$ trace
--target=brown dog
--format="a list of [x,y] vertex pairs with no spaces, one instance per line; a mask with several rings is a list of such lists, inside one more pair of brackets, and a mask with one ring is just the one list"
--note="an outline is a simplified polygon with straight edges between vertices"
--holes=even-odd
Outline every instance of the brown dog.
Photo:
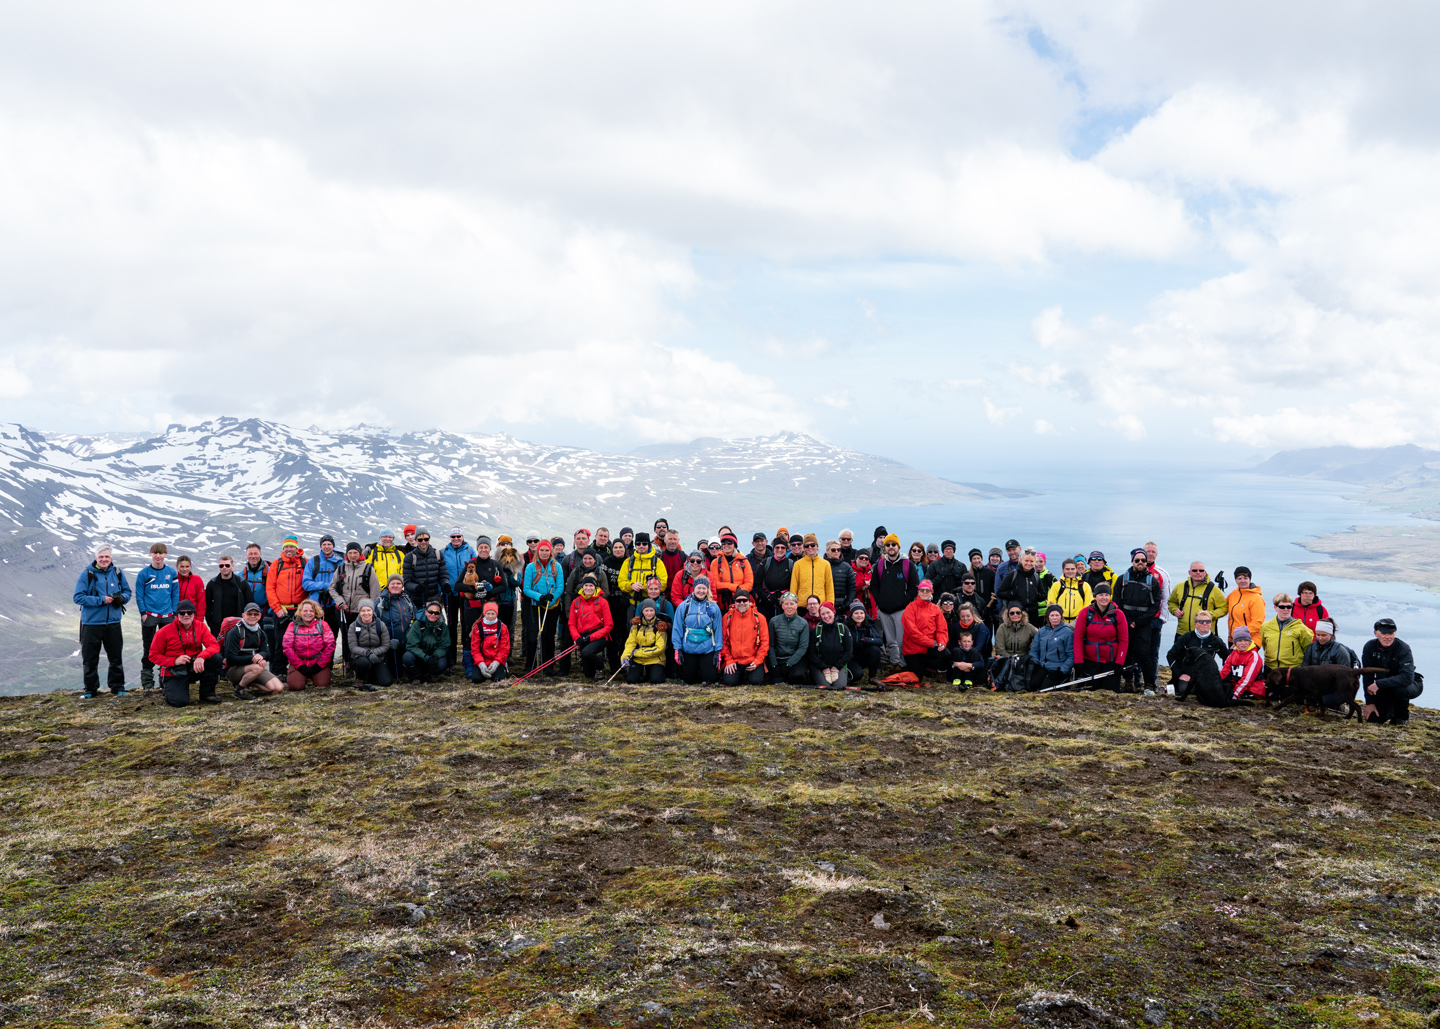
[[1382,669],[1360,669],[1334,665],[1316,665],[1305,667],[1268,669],[1266,673],[1267,706],[1273,701],[1277,709],[1291,702],[1300,703],[1307,711],[1315,708],[1323,719],[1327,711],[1323,698],[1336,693],[1344,698],[1338,709],[1346,720],[1352,715],[1360,721],[1362,705],[1354,700],[1363,673],[1390,674]]

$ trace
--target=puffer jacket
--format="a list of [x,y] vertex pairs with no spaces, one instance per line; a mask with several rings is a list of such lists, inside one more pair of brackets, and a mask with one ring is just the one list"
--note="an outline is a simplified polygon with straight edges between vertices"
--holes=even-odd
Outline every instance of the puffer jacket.
[[279,557],[272,561],[266,575],[266,598],[273,612],[279,617],[293,612],[300,602],[308,596],[304,588],[305,555],[302,549],[294,558]]
[[841,559],[826,559],[830,565],[835,596],[834,603],[838,614],[847,611],[850,605],[857,597],[857,593],[855,572],[849,563]]
[[1090,585],[1082,579],[1061,578],[1049,590],[1045,605],[1056,604],[1060,606],[1063,619],[1068,624],[1073,625],[1080,612],[1092,603],[1093,597]]
[[428,663],[448,653],[450,648],[448,627],[443,617],[432,623],[423,615],[412,622],[405,639],[406,651],[415,654],[421,662]]
[[833,604],[835,600],[835,588],[830,564],[822,557],[806,557],[800,558],[793,563],[790,587],[790,592],[795,594],[803,606],[811,595],[817,596],[822,603],[827,601]]
[[449,582],[444,563],[438,550],[432,546],[422,553],[418,546],[405,557],[402,571],[406,591],[418,608],[433,600],[442,599],[446,596]]
[[1074,657],[1077,664],[1087,661],[1124,665],[1126,658],[1129,634],[1128,621],[1125,615],[1115,604],[1110,603],[1102,613],[1096,602],[1084,608],[1077,618],[1074,628]]
[[676,608],[671,632],[672,648],[680,653],[701,654],[718,653],[723,647],[723,625],[721,609],[712,601],[698,601],[693,595]]
[[651,575],[659,576],[662,589],[669,583],[668,572],[653,546],[646,554],[631,553],[622,565],[619,576],[619,583],[622,593],[631,597],[632,607],[645,595],[643,589],[637,591],[633,588],[636,583],[643,587]]
[[762,564],[760,577],[757,583],[756,595],[778,610],[780,596],[789,589],[793,564],[787,557],[777,561],[772,555]]
[[511,640],[509,628],[498,619],[491,625],[486,625],[482,618],[476,621],[471,631],[470,648],[472,659],[477,663],[498,662],[505,665],[508,661],[511,649]]
[[722,667],[733,662],[743,667],[750,664],[763,665],[769,650],[769,625],[752,604],[743,614],[733,607],[724,617],[722,633],[723,637],[720,661]]
[[178,619],[158,629],[152,641],[148,657],[151,662],[160,669],[162,675],[173,675],[175,662],[182,655],[194,658],[207,659],[219,653],[220,647],[207,625],[197,616],[187,631]]
[[328,609],[334,607],[334,602],[328,591],[335,572],[344,562],[344,556],[338,551],[333,551],[328,559],[322,552],[315,553],[305,564],[303,586],[310,598]]
[[363,561],[342,563],[334,574],[328,592],[335,606],[343,606],[351,614],[358,613],[361,600],[369,599],[373,601],[379,597],[383,586],[373,567]]
[[798,614],[789,618],[782,612],[769,620],[771,647],[769,656],[772,666],[789,668],[798,666],[806,659],[810,635],[810,626],[803,616]]
[[902,641],[901,650],[903,655],[921,654],[933,647],[946,648],[948,641],[948,630],[940,606],[918,598],[906,607],[902,615]]
[[286,629],[282,642],[282,650],[292,667],[314,666],[327,667],[332,663],[336,643],[333,632],[323,619],[315,618],[306,627],[297,619],[292,621]]
[[1167,605],[1169,612],[1177,617],[1177,638],[1194,629],[1194,617],[1202,607],[1210,612],[1217,628],[1220,619],[1228,615],[1228,603],[1223,593],[1207,576],[1197,588],[1187,576],[1171,590]]
[[572,640],[579,641],[584,634],[589,634],[591,640],[609,639],[613,626],[609,604],[602,592],[597,592],[588,600],[583,596],[576,596],[571,603],[568,618],[568,626]]
[[853,635],[842,621],[837,620],[828,624],[822,621],[811,630],[811,637],[808,649],[808,658],[812,669],[819,670],[827,668],[845,668],[853,658]]
[[1253,584],[1250,588],[1232,590],[1227,599],[1228,616],[1227,629],[1228,639],[1233,643],[1235,629],[1243,626],[1249,630],[1253,639],[1258,639],[1265,621],[1266,604],[1260,587]]
[[375,618],[367,625],[357,617],[350,625],[347,631],[351,657],[363,657],[372,662],[378,662],[389,655],[390,647],[390,636],[388,628],[382,620]]
[[1297,618],[1292,617],[1282,625],[1273,617],[1262,624],[1260,642],[1263,647],[1265,663],[1270,668],[1292,668],[1302,666],[1305,651],[1314,638],[1314,633]]
[[1037,630],[1029,652],[1032,661],[1048,671],[1067,673],[1074,667],[1074,631],[1071,626],[1063,623],[1058,627],[1051,627],[1047,622]]
[[[122,607],[130,601],[132,594],[122,572],[112,561],[111,567],[102,571],[93,562],[82,570],[76,581],[73,600],[81,609],[81,625],[99,624],[103,625],[121,621],[123,614]],[[112,603],[104,604],[104,596],[112,596]]]
[[1001,658],[1023,655],[1030,653],[1033,642],[1039,631],[1027,620],[1022,620],[1017,627],[1007,619],[997,627],[994,637],[994,655]]
[[222,653],[226,668],[241,667],[250,664],[255,654],[259,654],[268,662],[271,657],[269,639],[260,622],[252,630],[242,619],[227,632],[222,643]]
[[650,666],[664,663],[670,642],[670,626],[668,622],[658,619],[647,622],[637,616],[631,619],[631,628],[622,655],[622,660],[644,666]]
[[393,574],[400,574],[403,579],[405,554],[396,546],[382,547],[378,543],[371,548],[366,560],[372,567],[382,586],[388,585],[389,577]]
[[738,553],[728,560],[722,552],[709,566],[709,571],[712,593],[720,596],[727,605],[733,598],[734,593],[740,589],[753,592],[754,580],[750,564],[744,555]]
[[415,619],[416,609],[409,596],[403,593],[396,597],[387,591],[376,601],[375,608],[377,618],[385,622],[390,636],[392,650],[401,650],[410,626]]

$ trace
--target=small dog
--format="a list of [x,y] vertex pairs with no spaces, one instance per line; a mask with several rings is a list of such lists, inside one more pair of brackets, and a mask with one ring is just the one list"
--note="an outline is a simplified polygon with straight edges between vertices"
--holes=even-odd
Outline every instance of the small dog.
[[1366,673],[1389,674],[1383,669],[1360,669],[1334,665],[1316,665],[1305,667],[1267,669],[1266,674],[1267,707],[1272,701],[1278,709],[1291,702],[1299,703],[1307,710],[1316,709],[1322,718],[1326,716],[1327,709],[1323,698],[1337,694],[1344,698],[1338,709],[1344,719],[1353,716],[1360,721],[1363,704],[1356,702],[1355,697],[1362,675]]

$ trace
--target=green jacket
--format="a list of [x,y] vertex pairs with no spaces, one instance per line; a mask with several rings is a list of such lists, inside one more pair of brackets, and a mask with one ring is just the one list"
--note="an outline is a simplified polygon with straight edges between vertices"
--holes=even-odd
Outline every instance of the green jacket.
[[448,628],[443,618],[431,624],[422,612],[412,623],[406,635],[406,648],[408,652],[416,654],[420,660],[429,662],[447,654],[449,647]]
[[1313,632],[1298,618],[1289,618],[1282,629],[1277,619],[1273,617],[1263,623],[1257,643],[1263,646],[1265,666],[1271,668],[1293,668],[1302,666],[1305,651],[1314,638]]
[[1210,580],[1208,574],[1198,588],[1193,584],[1187,574],[1173,589],[1168,600],[1168,610],[1178,618],[1177,638],[1194,629],[1194,617],[1203,608],[1210,612],[1217,630],[1221,619],[1228,615],[1228,601],[1223,591]]

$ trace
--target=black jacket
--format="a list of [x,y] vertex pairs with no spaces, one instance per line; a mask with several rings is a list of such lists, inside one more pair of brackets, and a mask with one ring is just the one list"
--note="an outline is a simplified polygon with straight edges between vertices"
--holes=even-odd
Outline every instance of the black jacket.
[[853,639],[851,629],[838,620],[827,625],[822,621],[811,630],[811,638],[808,653],[812,669],[817,670],[828,668],[845,668],[853,657]]
[[893,614],[901,611],[918,596],[920,577],[918,566],[904,558],[893,561],[883,557],[880,562],[874,566],[870,585],[871,595],[880,611],[887,614]]
[[1217,660],[1222,661],[1229,655],[1229,649],[1219,634],[1214,632],[1203,638],[1193,630],[1177,638],[1167,653],[1166,659],[1171,671],[1171,683],[1179,697],[1186,695],[1185,687],[1179,678],[1183,675],[1190,675],[1189,691],[1195,693],[1202,703],[1208,703],[1207,698],[1225,699],[1228,695],[1220,681]]
[[938,597],[945,593],[959,594],[961,576],[969,569],[967,565],[954,558],[941,557],[932,562],[927,569],[927,577],[931,579],[934,586],[934,595]]
[[1158,576],[1147,572],[1137,577],[1132,567],[1117,579],[1113,600],[1126,615],[1129,627],[1133,629],[1139,626],[1149,626],[1160,610],[1163,600],[1161,586]]
[[778,610],[780,595],[789,590],[793,563],[788,557],[777,561],[772,554],[765,562],[755,580],[755,591],[759,597]]
[[403,565],[404,587],[418,607],[432,600],[443,599],[449,591],[449,577],[439,550],[432,546],[423,556],[418,547],[405,557]]
[[475,558],[474,563],[478,580],[474,586],[468,586],[461,582],[456,583],[456,590],[468,599],[482,602],[498,598],[504,582],[504,571],[500,564],[493,557],[484,559]]
[[1003,606],[1012,601],[1019,602],[1030,621],[1038,627],[1041,621],[1039,607],[1044,598],[1040,576],[1035,570],[1026,571],[1022,568],[1017,568],[1007,575],[1002,585],[998,588],[997,594]]
[[239,575],[233,575],[227,581],[218,574],[207,583],[205,594],[206,611],[205,620],[213,635],[218,637],[224,618],[231,616],[240,616],[246,606],[253,601],[253,590]]
[[1385,668],[1391,673],[1386,677],[1378,677],[1374,673],[1362,675],[1363,685],[1367,687],[1373,683],[1382,691],[1395,690],[1409,690],[1414,684],[1415,667],[1412,650],[1404,641],[1397,638],[1389,648],[1382,647],[1378,639],[1373,638],[1366,642],[1362,650],[1362,665],[1367,668]]
[[250,663],[254,655],[258,653],[268,662],[271,656],[269,642],[261,624],[257,623],[253,631],[242,620],[227,632],[222,642],[222,654],[226,668],[243,666]]
[[838,616],[842,616],[847,612],[851,603],[856,599],[857,592],[854,570],[850,564],[841,559],[826,559],[831,566],[834,591],[834,604]]

